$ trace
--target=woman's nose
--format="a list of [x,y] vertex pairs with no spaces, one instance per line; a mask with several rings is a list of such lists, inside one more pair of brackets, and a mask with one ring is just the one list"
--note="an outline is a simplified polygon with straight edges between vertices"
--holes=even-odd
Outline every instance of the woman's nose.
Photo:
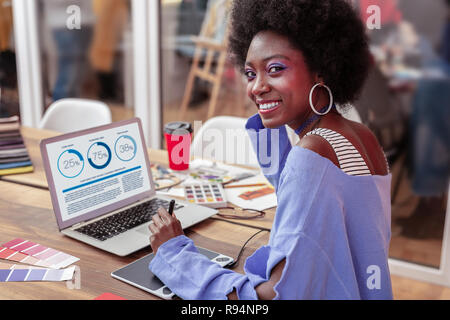
[[261,95],[263,93],[270,91],[270,87],[268,83],[266,78],[262,76],[258,76],[260,77],[256,77],[252,87],[252,94],[255,96]]

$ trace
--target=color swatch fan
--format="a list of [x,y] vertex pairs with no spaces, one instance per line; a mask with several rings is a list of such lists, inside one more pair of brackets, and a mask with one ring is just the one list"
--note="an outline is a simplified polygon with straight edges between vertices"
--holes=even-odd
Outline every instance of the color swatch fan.
[[6,243],[0,246],[0,259],[3,259],[43,267],[47,267],[57,269],[63,268],[69,266],[80,259],[65,253],[30,241],[17,238]]
[[26,282],[49,281],[53,282],[58,281],[66,281],[71,280],[74,276],[75,270],[75,266],[63,269],[39,268],[20,265],[12,265],[0,263],[0,282]]
[[24,282],[47,281],[65,281],[72,280],[78,267],[75,266],[67,267],[80,259],[65,253],[30,241],[18,238],[5,243],[0,248],[0,259],[22,263],[23,264],[8,264],[0,262],[0,282]]

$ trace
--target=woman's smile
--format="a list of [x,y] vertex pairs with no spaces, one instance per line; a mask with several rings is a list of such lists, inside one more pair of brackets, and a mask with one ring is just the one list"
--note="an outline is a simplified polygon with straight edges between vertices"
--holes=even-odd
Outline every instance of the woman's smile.
[[267,114],[276,110],[280,107],[282,101],[280,100],[267,100],[265,101],[258,101],[257,104],[260,114]]

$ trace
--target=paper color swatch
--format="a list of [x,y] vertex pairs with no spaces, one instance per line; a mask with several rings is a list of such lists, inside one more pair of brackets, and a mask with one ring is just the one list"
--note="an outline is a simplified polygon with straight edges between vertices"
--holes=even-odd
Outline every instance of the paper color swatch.
[[248,191],[243,193],[239,195],[239,197],[245,200],[251,200],[259,198],[266,195],[271,194],[275,192],[273,188],[271,187],[266,187],[264,188],[252,191]]
[[72,279],[75,271],[75,266],[70,267],[65,269],[58,269],[40,268],[30,267],[18,265],[9,265],[0,263],[0,282],[20,282],[43,281],[67,281]]
[[18,238],[3,244],[0,248],[0,259],[10,260],[28,264],[52,268],[57,269],[64,268],[78,261],[80,259],[63,252],[29,241]]
[[99,296],[93,299],[96,300],[126,300],[126,299],[120,296],[110,293],[106,292],[108,293],[104,293]]
[[52,266],[44,261],[38,259],[10,249],[4,247],[0,247],[0,259],[8,260],[27,264],[36,266],[45,267],[49,267]]

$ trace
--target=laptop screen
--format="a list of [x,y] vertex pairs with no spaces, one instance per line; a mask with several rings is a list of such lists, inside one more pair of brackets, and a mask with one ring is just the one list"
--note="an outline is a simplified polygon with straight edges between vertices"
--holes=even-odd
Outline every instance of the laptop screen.
[[44,140],[41,144],[41,149],[54,208],[60,229],[88,219],[96,217],[136,201],[151,193],[153,187],[146,149],[139,120],[133,119],[112,124]]

